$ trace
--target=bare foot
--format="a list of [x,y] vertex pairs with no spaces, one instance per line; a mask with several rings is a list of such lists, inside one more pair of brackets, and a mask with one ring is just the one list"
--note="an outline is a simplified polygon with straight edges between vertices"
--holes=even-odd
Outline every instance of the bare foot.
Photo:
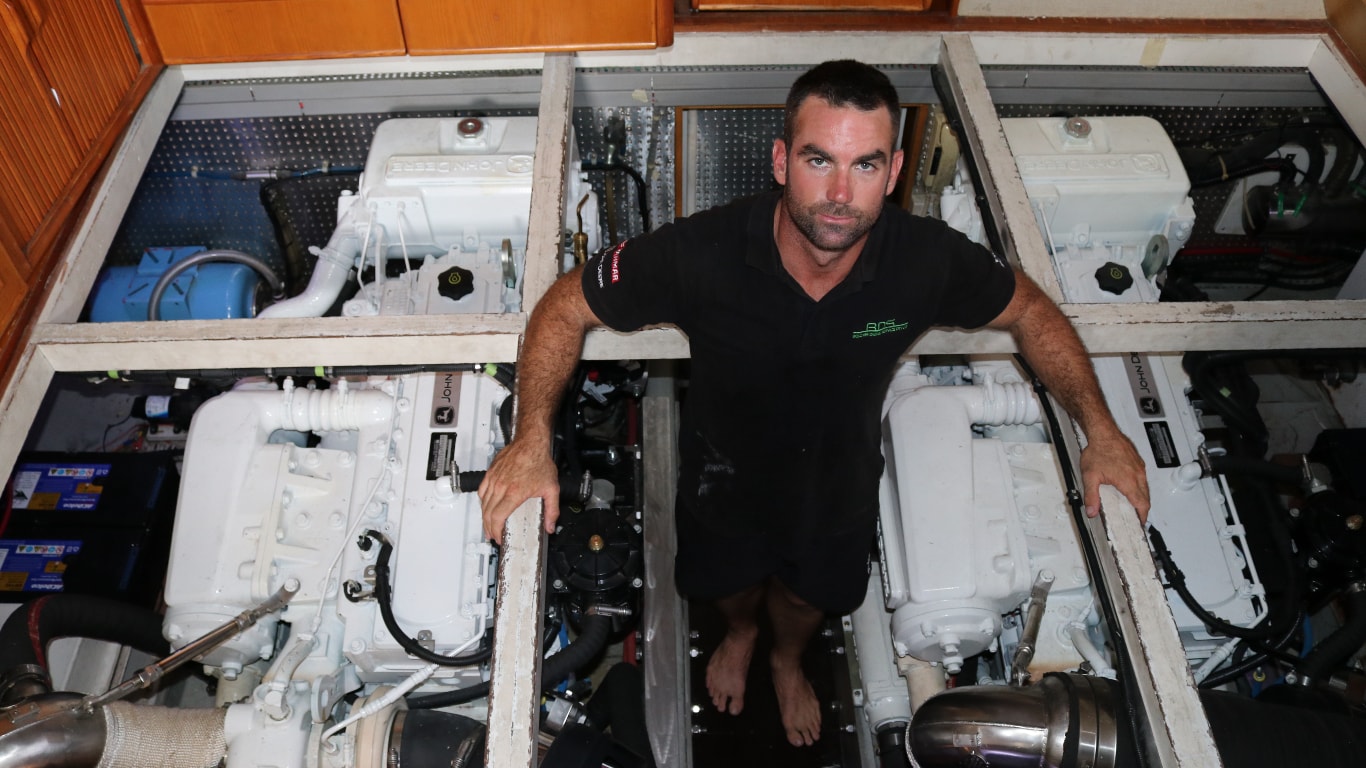
[[706,674],[707,689],[717,710],[735,715],[739,714],[743,708],[747,674],[758,633],[757,627],[750,631],[729,631],[714,652],[708,663]]
[[800,662],[790,665],[774,657],[770,659],[774,685],[782,721],[788,741],[794,746],[810,746],[818,740],[820,734],[821,710],[819,701],[801,668]]

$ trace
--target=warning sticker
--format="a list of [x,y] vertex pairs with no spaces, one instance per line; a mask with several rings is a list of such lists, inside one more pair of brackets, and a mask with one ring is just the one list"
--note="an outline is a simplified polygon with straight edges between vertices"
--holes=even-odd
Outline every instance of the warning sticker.
[[62,577],[66,569],[65,559],[79,552],[82,545],[81,540],[32,540],[0,539],[0,591],[14,592],[25,591],[61,591],[63,587]]
[[1144,426],[1156,465],[1161,468],[1177,467],[1181,464],[1170,430],[1165,421],[1144,422]]
[[13,509],[48,510],[68,511],[75,510],[95,510],[111,470],[111,464],[23,463],[16,469],[11,497]]
[[452,471],[457,434],[453,432],[435,432],[430,435],[429,451],[427,463],[426,479],[430,481],[451,475]]

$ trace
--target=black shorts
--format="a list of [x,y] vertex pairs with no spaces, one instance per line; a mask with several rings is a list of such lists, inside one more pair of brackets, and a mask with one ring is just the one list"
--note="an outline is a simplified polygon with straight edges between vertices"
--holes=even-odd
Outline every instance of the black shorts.
[[690,599],[714,600],[735,594],[774,577],[808,604],[832,615],[845,615],[858,607],[865,597],[871,562],[876,546],[875,529],[863,528],[824,536],[807,544],[784,549],[772,536],[756,533],[722,535],[701,524],[682,504],[675,504],[677,554],[675,564],[675,580],[679,592]]

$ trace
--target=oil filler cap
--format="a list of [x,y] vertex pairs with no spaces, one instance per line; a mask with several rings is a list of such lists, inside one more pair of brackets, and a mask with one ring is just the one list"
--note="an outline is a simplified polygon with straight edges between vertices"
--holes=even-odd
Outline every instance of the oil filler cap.
[[1131,287],[1134,281],[1129,269],[1123,265],[1112,262],[1107,262],[1095,272],[1095,277],[1099,287],[1106,292],[1118,295],[1123,293]]
[[442,272],[439,276],[437,282],[437,290],[440,295],[449,299],[458,301],[474,291],[474,277],[470,270],[460,267],[452,267]]

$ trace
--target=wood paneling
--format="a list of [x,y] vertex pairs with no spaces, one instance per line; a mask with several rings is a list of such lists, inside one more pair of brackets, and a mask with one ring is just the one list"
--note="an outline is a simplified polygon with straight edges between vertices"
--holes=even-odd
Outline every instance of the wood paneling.
[[119,0],[6,0],[0,4],[0,110],[0,377],[7,376],[59,250],[69,235],[72,222],[93,177],[158,73],[157,67],[141,59],[128,29],[139,27],[135,15],[126,19]]
[[1328,20],[1344,44],[1344,48],[1355,57],[1356,70],[1360,73],[1366,64],[1366,0],[1325,0],[1325,8]]
[[409,52],[413,54],[431,54],[475,52],[556,51],[628,48],[651,48],[672,42],[672,13],[670,3],[654,0],[579,0],[573,3],[538,0],[464,0],[458,3],[447,0],[398,0]]
[[17,6],[0,4],[0,15],[5,21],[0,40],[0,74],[5,86],[0,89],[0,135],[4,150],[0,154],[0,211],[21,247],[13,265],[25,275],[29,267],[24,246],[37,232],[48,211],[58,200],[80,160],[80,149],[33,51],[34,30],[33,19],[21,13]]
[[864,11],[873,10],[888,11],[923,11],[930,7],[931,0],[692,0],[692,8],[699,11],[762,10],[766,11],[789,10]]
[[[145,13],[165,63],[302,59],[404,54],[405,48],[396,0],[142,0]],[[466,2],[443,2],[456,10],[466,7]]]

